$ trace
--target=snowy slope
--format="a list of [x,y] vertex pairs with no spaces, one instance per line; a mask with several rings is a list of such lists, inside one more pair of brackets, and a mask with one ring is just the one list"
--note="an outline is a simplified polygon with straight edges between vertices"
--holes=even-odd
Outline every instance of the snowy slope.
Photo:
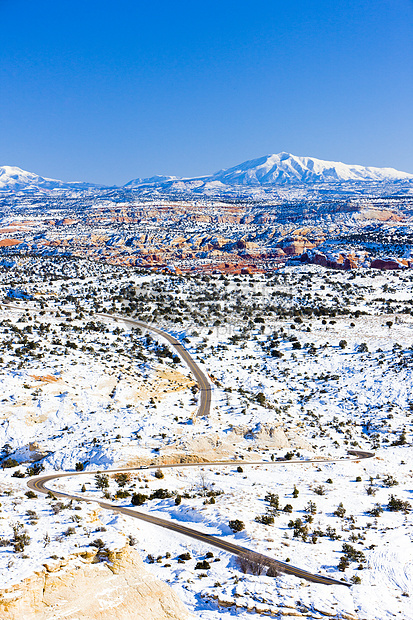
[[350,165],[340,162],[326,161],[310,157],[300,157],[284,152],[277,154],[267,155],[257,159],[246,161],[231,168],[221,170],[211,175],[179,179],[175,177],[157,176],[146,179],[133,179],[125,187],[145,192],[156,190],[166,193],[181,193],[211,195],[243,193],[259,198],[260,192],[264,195],[270,191],[274,192],[285,190],[291,192],[295,188],[302,188],[306,191],[323,186],[325,191],[355,188],[366,188],[369,192],[375,184],[375,190],[387,188],[390,193],[396,193],[399,185],[408,190],[413,183],[413,174],[408,173],[389,168],[366,167],[358,165]]
[[66,183],[62,181],[40,176],[34,173],[26,171],[16,166],[2,166],[0,169],[0,191],[34,191],[38,190],[69,189],[86,189],[97,186],[92,184],[80,182],[74,182]]
[[413,175],[390,168],[365,167],[358,165],[348,165],[340,162],[326,161],[310,157],[299,157],[283,152],[278,154],[274,154],[248,161],[229,169],[220,171],[213,175],[214,179],[226,184],[249,185],[304,183],[355,181],[389,181],[413,179]]
[[[389,168],[366,167],[358,165],[348,165],[340,162],[326,161],[310,157],[299,157],[283,152],[247,161],[228,169],[221,170],[213,174],[190,178],[180,178],[173,176],[158,175],[148,178],[134,178],[121,188],[151,192],[158,190],[169,193],[223,194],[234,191],[234,188],[251,192],[259,190],[267,191],[300,186],[308,188],[325,185],[327,190],[351,184],[371,188],[374,183],[379,185],[407,183],[409,187],[413,184],[413,174],[408,173]],[[0,191],[20,191],[89,189],[103,187],[92,184],[76,182],[68,183],[40,176],[13,166],[2,166],[0,170]]]

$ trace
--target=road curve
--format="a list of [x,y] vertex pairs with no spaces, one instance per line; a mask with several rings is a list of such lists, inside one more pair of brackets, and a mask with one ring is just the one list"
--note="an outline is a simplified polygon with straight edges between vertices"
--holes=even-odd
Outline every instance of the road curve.
[[[46,485],[51,481],[65,477],[78,476],[90,476],[95,472],[66,472],[35,477],[28,480],[27,485],[31,490],[46,494],[51,493],[55,496],[78,501],[89,502],[96,502],[103,508],[153,524],[208,544],[239,557],[245,557],[262,565],[274,568],[278,572],[293,575],[311,582],[329,585],[341,585],[350,586],[351,584],[322,575],[309,572],[300,568],[256,552],[218,537],[206,534],[175,522],[164,519],[130,508],[120,506],[104,501],[82,495],[75,495],[54,490]],[[308,460],[270,461],[266,462],[260,461],[252,462],[240,460],[236,461],[226,461],[164,465],[155,465],[147,467],[121,468],[110,470],[105,470],[104,473],[111,474],[136,471],[141,472],[148,469],[169,468],[200,467],[230,465],[281,465],[330,462],[336,462],[352,460],[359,460],[374,457],[373,453],[358,451],[352,451],[354,459],[327,459],[323,460],[317,459]]]
[[[46,494],[51,493],[55,496],[83,502],[96,502],[103,508],[153,524],[203,542],[239,557],[245,557],[262,565],[270,567],[281,573],[290,574],[308,581],[328,585],[338,585],[351,586],[351,584],[328,577],[310,572],[256,552],[218,537],[206,534],[173,521],[169,521],[134,509],[121,506],[81,495],[74,495],[55,490],[45,485],[54,480],[71,476],[93,475],[94,472],[65,472],[34,477],[27,481],[27,485],[31,490]],[[98,313],[97,316],[132,324],[160,335],[173,346],[183,361],[187,364],[195,378],[200,391],[200,402],[197,413],[197,417],[209,415],[211,404],[211,386],[207,376],[200,368],[183,346],[176,338],[158,328],[136,320],[117,315]],[[148,467],[126,468],[119,468],[111,470],[105,470],[106,475],[122,472],[141,471],[145,469],[220,466],[237,465],[278,465],[331,462],[354,461],[373,457],[374,453],[353,450],[348,453],[355,458],[341,459],[323,459],[276,461],[247,461],[241,460],[163,465],[155,465]]]
[[137,320],[132,319],[117,315],[102,313],[96,313],[97,316],[132,324],[146,330],[151,331],[161,336],[165,339],[173,346],[180,357],[189,368],[195,379],[200,392],[200,401],[196,416],[198,417],[208,416],[210,414],[211,402],[211,385],[207,376],[193,359],[183,345],[178,339],[166,332],[156,327]]

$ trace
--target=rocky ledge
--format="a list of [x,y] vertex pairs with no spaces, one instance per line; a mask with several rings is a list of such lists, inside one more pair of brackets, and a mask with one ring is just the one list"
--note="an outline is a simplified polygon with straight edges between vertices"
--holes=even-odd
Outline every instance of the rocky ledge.
[[92,551],[63,560],[49,561],[41,571],[13,587],[0,591],[0,617],[4,620],[21,620],[26,617],[35,620],[79,620],[147,620],[189,620],[193,617],[170,587],[160,581],[147,571],[137,551],[128,546],[120,551],[107,553],[103,555]]

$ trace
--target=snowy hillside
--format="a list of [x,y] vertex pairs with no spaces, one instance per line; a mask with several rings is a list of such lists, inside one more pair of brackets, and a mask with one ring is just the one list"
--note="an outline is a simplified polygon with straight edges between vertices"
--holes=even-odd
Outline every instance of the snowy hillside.
[[0,169],[0,191],[35,191],[39,190],[70,189],[86,189],[97,186],[88,183],[78,182],[74,182],[66,183],[62,181],[40,176],[34,173],[26,171],[16,166],[2,166]]
[[[297,187],[303,188],[307,191],[313,189],[338,192],[345,188],[366,188],[369,192],[373,189],[381,192],[384,188],[386,193],[395,194],[402,183],[404,193],[411,191],[413,184],[413,174],[408,173],[389,168],[366,167],[358,165],[348,165],[340,162],[326,161],[310,157],[299,157],[283,152],[247,161],[228,169],[221,170],[213,174],[196,177],[188,177],[180,178],[175,176],[157,175],[147,178],[136,178],[116,189],[123,190],[133,190],[148,194],[155,192],[181,194],[219,195],[244,192],[256,198],[264,197],[269,192],[285,191],[292,192],[297,191]],[[0,191],[24,191],[63,190],[106,189],[108,187],[78,182],[67,183],[62,181],[44,177],[23,170],[17,167],[3,166],[0,170]]]
[[274,154],[248,161],[229,169],[220,171],[213,175],[214,179],[226,184],[254,185],[275,184],[306,183],[353,181],[389,181],[413,179],[413,175],[390,168],[365,167],[358,165],[348,165],[340,162],[326,161],[310,157],[299,157],[283,152],[278,154]]
[[390,168],[365,167],[358,165],[348,165],[340,162],[326,161],[310,157],[300,157],[282,152],[247,161],[228,169],[221,170],[211,175],[189,178],[158,176],[147,179],[134,179],[124,186],[145,193],[156,191],[163,193],[172,193],[204,195],[214,195],[245,194],[256,199],[264,198],[270,193],[285,197],[279,193],[287,192],[290,199],[296,191],[306,192],[316,190],[338,193],[345,191],[352,193],[361,191],[396,194],[400,186],[404,193],[409,192],[413,183],[413,175]]

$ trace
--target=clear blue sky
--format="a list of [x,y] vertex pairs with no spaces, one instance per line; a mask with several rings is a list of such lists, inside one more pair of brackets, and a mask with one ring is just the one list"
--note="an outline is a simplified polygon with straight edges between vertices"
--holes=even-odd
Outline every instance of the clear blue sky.
[[104,0],[0,0],[0,165],[15,165],[48,177],[121,185],[134,177],[161,174],[188,176],[210,173],[262,155],[283,151],[365,165],[390,166],[413,173],[413,0],[266,0],[245,1],[219,0],[119,0],[115,2]]

